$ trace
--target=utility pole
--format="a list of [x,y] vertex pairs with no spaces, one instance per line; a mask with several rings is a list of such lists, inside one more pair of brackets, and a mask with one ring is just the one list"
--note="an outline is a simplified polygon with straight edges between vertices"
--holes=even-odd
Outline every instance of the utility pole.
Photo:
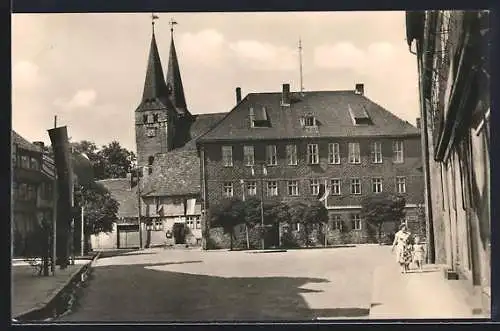
[[143,247],[142,229],[141,212],[141,207],[140,178],[140,171],[143,167],[138,166],[136,170],[137,174],[137,189],[138,209],[138,216],[139,236],[139,248],[142,249]]
[[299,56],[300,74],[300,91],[302,94],[304,90],[303,83],[303,76],[302,59],[302,45],[301,40],[299,37],[299,42],[298,46],[299,52]]

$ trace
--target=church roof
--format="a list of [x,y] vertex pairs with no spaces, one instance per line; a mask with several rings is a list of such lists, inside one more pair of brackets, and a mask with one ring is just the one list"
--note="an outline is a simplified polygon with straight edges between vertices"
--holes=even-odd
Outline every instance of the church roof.
[[188,112],[183,87],[177,55],[173,38],[173,35],[172,35],[170,47],[169,59],[167,73],[165,80],[166,80],[167,92],[172,103],[177,111],[182,114]]
[[[280,139],[338,137],[417,136],[419,133],[416,127],[398,117],[366,97],[351,90],[345,91],[320,91],[304,92],[303,95],[293,94],[290,106],[281,106],[282,93],[253,93],[249,94],[211,130],[199,138],[199,142],[218,141],[232,141],[270,139]],[[265,109],[267,126],[261,127],[251,127],[249,118],[254,117],[261,109]],[[315,119],[316,125],[309,127],[304,126],[304,119],[309,116]],[[356,123],[360,118],[364,123]]]
[[162,66],[155,37],[154,30],[153,31],[149,54],[148,61],[141,105],[137,110],[144,110],[144,107],[154,109],[165,108],[167,95],[167,87],[163,77],[164,77]]

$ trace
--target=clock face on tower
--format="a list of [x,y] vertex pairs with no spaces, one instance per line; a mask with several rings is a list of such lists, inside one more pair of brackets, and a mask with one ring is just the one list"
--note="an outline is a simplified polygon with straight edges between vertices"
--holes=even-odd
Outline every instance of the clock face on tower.
[[147,128],[146,131],[146,135],[149,137],[154,137],[156,133],[154,128]]

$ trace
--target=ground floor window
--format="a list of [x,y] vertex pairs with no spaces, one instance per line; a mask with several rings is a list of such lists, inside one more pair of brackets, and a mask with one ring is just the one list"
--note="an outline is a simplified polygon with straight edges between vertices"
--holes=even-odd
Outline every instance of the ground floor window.
[[361,230],[361,219],[359,214],[353,214],[351,215],[352,229],[355,230]]
[[331,219],[332,221],[332,227],[331,225],[332,230],[337,230],[342,231],[343,227],[343,221],[342,223],[341,215],[333,215]]
[[201,229],[201,221],[199,216],[189,216],[186,218],[186,222],[189,228],[192,229]]

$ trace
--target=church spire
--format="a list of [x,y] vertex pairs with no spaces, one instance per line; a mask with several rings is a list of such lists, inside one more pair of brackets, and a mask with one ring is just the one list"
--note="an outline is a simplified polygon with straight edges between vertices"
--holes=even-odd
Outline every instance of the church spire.
[[174,26],[178,23],[172,19],[169,24],[171,25],[171,39],[169,59],[167,72],[166,79],[167,89],[170,99],[178,112],[183,113],[187,112],[187,108],[184,93],[182,81],[180,73],[179,65],[174,42],[173,34],[174,30]]
[[158,19],[158,16],[152,14],[152,36],[149,54],[145,81],[142,102],[146,101],[166,97],[167,93],[167,90],[165,82],[163,78],[163,71],[156,41],[154,27],[155,19]]

